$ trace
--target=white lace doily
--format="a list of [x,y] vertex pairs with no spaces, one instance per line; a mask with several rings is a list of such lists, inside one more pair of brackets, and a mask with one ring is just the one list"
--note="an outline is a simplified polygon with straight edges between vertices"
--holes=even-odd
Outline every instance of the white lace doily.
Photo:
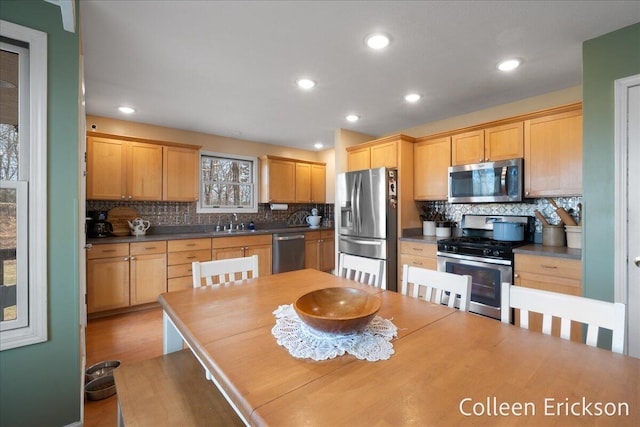
[[300,358],[310,358],[317,361],[338,357],[348,353],[360,359],[371,361],[386,360],[394,353],[393,345],[390,341],[397,336],[397,327],[390,321],[377,316],[369,323],[365,329],[359,332],[348,334],[339,334],[327,333],[313,329],[303,323],[296,313],[292,305],[281,305],[273,313],[276,318],[276,324],[272,329],[272,333],[278,344],[286,348],[293,357]]

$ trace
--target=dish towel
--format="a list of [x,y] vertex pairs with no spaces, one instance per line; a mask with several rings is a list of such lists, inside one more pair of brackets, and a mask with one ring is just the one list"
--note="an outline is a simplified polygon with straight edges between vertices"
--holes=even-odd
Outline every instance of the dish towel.
[[328,333],[313,329],[305,324],[297,315],[292,305],[281,305],[273,313],[276,319],[276,324],[272,329],[272,333],[278,344],[286,348],[293,357],[300,358],[309,358],[317,361],[329,359],[349,353],[359,359],[371,361],[388,360],[394,352],[391,340],[397,336],[397,327],[389,320],[376,316],[363,331],[347,334],[340,334]]

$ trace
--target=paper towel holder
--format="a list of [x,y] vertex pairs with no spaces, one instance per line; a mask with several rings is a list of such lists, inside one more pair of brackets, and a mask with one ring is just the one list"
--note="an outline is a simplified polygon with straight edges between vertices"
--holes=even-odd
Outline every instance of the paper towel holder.
[[277,204],[274,203],[270,204],[270,209],[273,210],[287,210],[288,208],[288,204]]

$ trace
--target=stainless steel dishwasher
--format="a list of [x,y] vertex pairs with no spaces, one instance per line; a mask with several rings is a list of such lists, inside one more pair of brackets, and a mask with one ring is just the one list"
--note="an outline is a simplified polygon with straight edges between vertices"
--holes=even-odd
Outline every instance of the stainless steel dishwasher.
[[281,234],[273,234],[272,247],[272,274],[302,269],[305,269],[305,238],[304,233],[283,233]]

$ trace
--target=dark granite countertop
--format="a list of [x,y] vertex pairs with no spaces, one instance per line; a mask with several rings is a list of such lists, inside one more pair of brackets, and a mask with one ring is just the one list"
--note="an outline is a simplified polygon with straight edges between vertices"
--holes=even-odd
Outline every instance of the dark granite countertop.
[[515,254],[521,254],[543,256],[555,257],[573,259],[578,260],[582,260],[582,249],[577,249],[569,248],[565,246],[560,247],[546,246],[539,244],[531,244],[512,249]]
[[168,240],[226,237],[259,235],[279,233],[290,233],[316,231],[333,230],[333,227],[327,227],[311,228],[308,226],[295,226],[277,225],[272,228],[260,228],[253,230],[216,231],[209,226],[169,226],[153,228],[144,236],[114,236],[102,238],[88,238],[86,243],[95,244],[128,243]]

